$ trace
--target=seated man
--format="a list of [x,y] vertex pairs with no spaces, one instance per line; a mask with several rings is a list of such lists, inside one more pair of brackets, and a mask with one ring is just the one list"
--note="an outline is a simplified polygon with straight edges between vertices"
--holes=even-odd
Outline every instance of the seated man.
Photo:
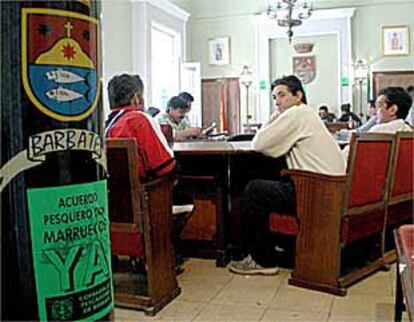
[[406,88],[407,93],[410,95],[410,96],[413,101],[413,102],[406,118],[406,122],[407,121],[409,125],[414,126],[414,86],[412,85],[411,85]]
[[169,148],[168,144],[157,123],[148,114],[144,113],[143,83],[138,75],[134,76],[126,74],[113,77],[108,84],[108,93],[111,111],[107,121],[105,132],[106,137],[111,138],[135,138],[137,143],[138,151],[137,150],[140,177],[145,180],[151,177],[163,176],[171,172],[175,169],[176,162],[173,155],[173,151]]
[[191,137],[198,137],[201,133],[201,129],[192,127],[191,126],[188,119],[186,115],[189,111],[187,102],[178,96],[174,96],[168,101],[167,106],[166,112],[160,113],[156,118],[160,124],[170,124],[173,130],[173,135],[175,140],[180,140]]
[[406,118],[412,103],[412,99],[404,89],[400,87],[388,87],[383,89],[379,92],[376,100],[377,116],[377,124],[370,129],[369,132],[378,132],[395,133],[398,131],[413,131],[409,125],[405,120]]
[[351,105],[348,103],[341,105],[341,113],[342,113],[338,120],[340,122],[347,122],[351,125],[353,125],[349,127],[352,128],[358,127],[362,125],[362,121],[360,119],[356,114],[351,111]]
[[148,107],[146,111],[148,115],[149,114],[152,117],[154,117],[161,112],[160,111],[158,108],[157,108],[153,106],[149,106],[151,107]]
[[332,113],[330,113],[328,107],[325,105],[321,105],[319,108],[319,115],[322,121],[329,123],[334,122],[336,119],[335,115]]
[[[252,143],[254,150],[275,158],[285,154],[289,169],[298,169],[333,175],[343,175],[345,171],[345,163],[341,155],[339,147],[334,139],[316,113],[310,108],[306,106],[307,101],[301,82],[297,77],[292,75],[277,79],[273,82],[271,87],[275,104],[275,111],[267,122],[260,129],[255,136]],[[252,180],[246,187],[243,196],[241,208],[242,222],[245,241],[249,254],[244,260],[232,263],[229,268],[231,272],[248,275],[255,274],[273,275],[277,273],[275,245],[271,244],[271,233],[269,227],[269,216],[272,211],[294,215],[296,207],[295,187],[292,181],[287,179],[281,179],[280,181],[262,180]]]
[[377,119],[375,103],[375,100],[369,100],[369,105],[367,109],[367,121],[355,130],[358,132],[366,132],[370,130],[373,126],[377,124],[378,120]]
[[[186,92],[180,92],[178,96],[179,97],[185,101],[187,105],[187,112],[188,114],[191,110],[192,104],[194,102],[194,98],[190,93]],[[186,118],[188,118],[188,115],[186,115]]]
[[[395,133],[399,131],[412,131],[412,128],[406,123],[405,119],[412,103],[411,97],[400,87],[388,87],[379,91],[376,101],[376,110],[375,123],[367,132],[372,132]],[[346,162],[348,160],[349,152],[349,146],[348,145],[342,150],[342,154]]]

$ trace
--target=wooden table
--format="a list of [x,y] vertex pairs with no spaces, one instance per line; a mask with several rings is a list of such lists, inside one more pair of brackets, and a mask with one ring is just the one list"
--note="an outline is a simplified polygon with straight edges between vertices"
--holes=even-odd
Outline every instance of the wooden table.
[[181,176],[179,188],[191,194],[195,203],[196,209],[181,237],[184,242],[186,253],[190,255],[215,257],[218,266],[225,266],[229,259],[229,251],[240,242],[240,212],[239,201],[245,186],[250,180],[259,178],[274,179],[279,178],[281,169],[286,168],[285,158],[270,158],[254,151],[251,147],[251,142],[247,141],[232,142],[220,141],[196,141],[175,143],[173,149],[181,168]]
[[394,231],[394,235],[398,258],[397,271],[395,305],[395,321],[401,321],[403,308],[404,310],[403,297],[405,300],[405,307],[408,313],[409,321],[413,321],[414,317],[414,225],[404,225]]

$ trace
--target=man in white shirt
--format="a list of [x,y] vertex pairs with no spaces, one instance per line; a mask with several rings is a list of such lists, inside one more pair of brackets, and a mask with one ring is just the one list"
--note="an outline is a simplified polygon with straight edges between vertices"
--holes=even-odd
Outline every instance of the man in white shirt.
[[[400,87],[388,87],[383,89],[379,92],[375,103],[376,107],[376,125],[369,128],[368,132],[390,133],[393,134],[400,131],[406,132],[407,131],[412,131],[412,129],[405,119],[406,119],[409,110],[412,103],[412,99],[404,89]],[[341,151],[345,161],[347,161],[349,156],[349,144]]]
[[412,126],[414,126],[414,86],[412,85],[411,85],[406,88],[406,89],[408,93],[413,101],[413,102],[406,118],[406,121]]
[[412,99],[409,94],[400,87],[388,87],[381,90],[378,94],[376,102],[377,116],[377,124],[370,129],[369,132],[376,132],[395,133],[399,131],[413,131],[406,121],[406,118],[412,103]]
[[174,96],[168,101],[167,106],[167,110],[157,115],[156,118],[159,124],[167,124],[172,127],[173,131],[174,140],[178,140],[177,141],[191,137],[196,137],[200,135],[202,131],[201,128],[196,128],[191,126],[189,119],[186,115],[189,110],[189,105],[187,101],[178,96]]
[[[339,147],[317,114],[310,108],[305,105],[307,101],[301,82],[297,77],[292,75],[277,79],[272,84],[272,92],[275,103],[275,111],[254,137],[252,144],[255,150],[272,157],[286,156],[287,164],[290,169],[298,169],[333,175],[343,175],[345,171],[345,163],[341,155]],[[271,212],[276,212],[294,215],[296,207],[295,200],[295,188],[292,180],[279,180],[281,181],[261,180],[252,180],[247,186],[244,193],[242,203],[242,223],[246,240],[244,242],[249,254],[245,259],[239,262],[232,262],[229,268],[231,272],[246,275],[260,274],[265,275],[273,275],[277,273],[275,245],[272,245],[269,227],[269,216]]]

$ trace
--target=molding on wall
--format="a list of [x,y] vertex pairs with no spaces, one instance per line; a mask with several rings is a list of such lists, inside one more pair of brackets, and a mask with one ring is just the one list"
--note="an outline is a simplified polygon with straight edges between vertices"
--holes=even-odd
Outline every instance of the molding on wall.
[[[296,27],[294,31],[296,36],[308,36],[334,33],[338,35],[338,47],[339,51],[338,64],[340,69],[338,83],[342,77],[348,77],[351,81],[352,59],[352,43],[351,39],[352,33],[352,27],[351,20],[355,12],[355,8],[340,9],[315,10],[315,17],[306,21],[302,26]],[[257,81],[268,81],[270,77],[270,64],[269,39],[286,38],[286,28],[275,28],[275,21],[264,14],[257,16],[256,21],[256,72],[255,76]],[[270,114],[270,96],[268,91],[259,91],[257,98],[257,107],[262,107],[257,111],[258,123],[266,120]],[[352,86],[348,86],[346,91],[339,90],[338,104],[348,100],[352,97]]]
[[187,22],[191,14],[174,4],[167,0],[130,0],[133,2],[145,2],[150,4],[156,7],[185,22]]
[[337,9],[318,9],[313,11],[312,16],[308,19],[309,21],[316,20],[333,19],[348,18],[352,18],[355,12],[355,8],[341,8]]

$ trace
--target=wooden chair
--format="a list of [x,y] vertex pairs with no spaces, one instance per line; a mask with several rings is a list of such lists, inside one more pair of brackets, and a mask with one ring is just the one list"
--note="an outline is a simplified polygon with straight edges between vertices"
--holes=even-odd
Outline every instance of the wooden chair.
[[172,146],[174,142],[173,131],[172,126],[168,124],[161,124],[160,126],[161,130],[167,141],[170,146]]
[[[398,132],[396,135],[396,140],[394,158],[391,176],[391,180],[388,203],[386,225],[387,235],[391,235],[393,229],[402,224],[409,221],[413,222],[413,214],[414,178],[414,165],[413,161],[414,145],[414,132]],[[396,260],[396,253],[393,246],[386,252],[385,257],[386,262],[390,263]]]
[[144,259],[147,272],[147,284],[143,291],[133,286],[134,282],[130,282],[127,292],[121,285],[121,283],[114,272],[115,294],[115,304],[121,307],[143,309],[147,315],[154,315],[180,293],[175,272],[175,257],[171,238],[172,216],[172,183],[171,178],[166,177],[153,180],[147,183],[140,183],[138,168],[136,143],[134,139],[108,139],[106,143],[108,164],[109,208],[109,215],[111,223],[111,243],[112,255],[122,255]]
[[382,252],[368,264],[360,268],[345,273],[342,252],[344,248],[354,242],[374,235],[378,235],[380,242],[385,222],[386,201],[395,141],[394,135],[366,133],[362,134],[354,134],[351,140],[347,172],[345,176],[333,176],[298,170],[289,170],[284,173],[292,178],[296,187],[297,217],[274,213],[270,217],[270,231],[297,236],[295,256],[295,267],[290,280],[290,284],[322,291],[338,295],[346,295],[346,287],[383,266]]
[[[402,315],[403,311],[407,311],[408,315],[408,321],[414,321],[414,260],[413,262],[414,254],[414,225],[404,225],[393,231],[398,257],[396,280],[395,301],[395,310],[394,321],[398,322],[402,321]],[[405,305],[403,304],[405,299]]]

